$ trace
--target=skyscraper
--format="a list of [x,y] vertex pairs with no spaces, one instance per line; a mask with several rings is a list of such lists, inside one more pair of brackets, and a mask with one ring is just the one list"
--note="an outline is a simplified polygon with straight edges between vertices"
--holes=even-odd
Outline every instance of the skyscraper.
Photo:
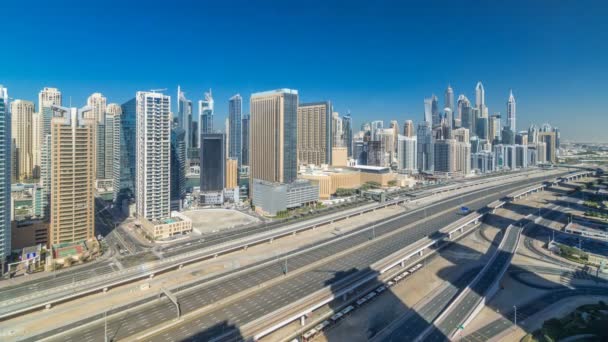
[[229,149],[228,153],[229,157],[237,160],[239,168],[242,164],[242,131],[241,127],[242,123],[242,98],[239,93],[229,99],[229,108],[228,112],[229,126]]
[[214,101],[212,95],[211,88],[209,91],[204,93],[205,100],[199,100],[199,121],[198,119],[199,134],[206,133],[212,133],[213,131]]
[[418,171],[417,164],[417,140],[416,136],[410,136],[398,135],[397,157],[398,165],[397,169],[404,172],[411,173],[415,173]]
[[11,162],[11,121],[9,100],[7,88],[0,85],[0,261],[3,268],[5,258],[11,254]]
[[334,132],[333,122],[333,108],[330,101],[324,101],[320,102],[299,104],[297,111],[297,143],[298,163],[301,165],[310,164],[314,164],[318,166],[322,164],[331,164],[332,160],[333,134]]
[[225,135],[222,133],[201,133],[200,145],[200,190],[202,194],[210,192],[221,193],[225,186],[225,175],[226,177],[225,167],[226,159],[224,145],[225,147]]
[[454,94],[453,90],[449,84],[445,92],[445,108],[449,108],[453,114],[454,110]]
[[452,109],[449,108],[449,107],[445,107],[447,108],[444,108],[445,122],[449,129],[452,129],[454,126],[454,121]]
[[477,84],[475,89],[476,99],[475,106],[479,109],[481,113],[479,114],[483,115],[483,109],[485,106],[485,90],[480,80]]
[[137,134],[137,121],[138,99],[141,103],[142,100],[136,97],[121,105],[122,113],[120,117],[120,179],[118,193],[118,201],[122,203],[122,200],[133,199],[135,196],[136,159],[137,160],[136,152]]
[[371,136],[371,140],[376,141],[378,140],[378,134],[383,128],[383,121],[381,120],[376,120],[371,122],[371,128],[370,126]]
[[39,121],[38,125],[40,130],[39,134],[34,139],[34,145],[38,145],[39,166],[42,189],[42,204],[45,218],[48,218],[49,212],[49,201],[51,189],[51,170],[52,166],[51,149],[51,123],[54,113],[52,106],[61,106],[62,102],[61,93],[58,89],[45,87],[39,94]]
[[105,154],[105,148],[106,144],[105,140],[106,136],[105,129],[105,119],[107,104],[107,99],[100,93],[94,93],[88,97],[87,104],[91,110],[85,113],[86,117],[92,119],[97,123],[95,128],[96,142],[93,152],[96,160],[96,179],[110,179],[112,175],[108,174],[106,177],[106,170],[105,163],[106,159]]
[[495,114],[490,116],[488,122],[488,141],[492,143],[497,143],[501,138],[501,115],[498,113]]
[[511,131],[513,132],[517,132],[516,125],[516,102],[512,91],[511,89],[507,105],[507,126],[510,127]]
[[184,130],[184,134],[186,145],[186,151],[191,147],[191,143],[192,139],[191,136],[192,118],[193,110],[192,105],[192,101],[187,99],[184,92],[182,91],[180,86],[178,84],[177,97],[177,116],[178,126]]
[[410,137],[414,136],[414,125],[412,120],[406,120],[404,123],[403,131],[403,135],[406,137]]
[[95,147],[95,132],[96,118],[90,116],[90,107],[85,107],[81,109],[54,106],[53,110],[57,113],[52,120],[51,144],[52,160],[50,227],[49,241],[51,245],[67,242],[76,242],[94,238],[95,214],[94,192],[95,182],[95,161],[93,151]]
[[432,133],[431,122],[426,122],[419,123],[417,131],[417,165],[420,172],[428,173],[432,173],[434,170],[434,159],[433,155],[434,153]]
[[244,115],[242,119],[242,155],[241,153],[242,161],[242,165],[249,165],[249,159],[250,151],[249,153],[250,133],[249,135],[250,129],[250,116],[248,115]]
[[182,208],[186,193],[186,138],[184,129],[180,127],[179,122],[171,130],[171,192],[170,190],[171,198],[171,210],[181,210]]
[[170,97],[160,93],[140,91],[136,93],[136,111],[137,117],[136,125],[137,129],[136,136],[136,181],[135,185],[136,195],[136,211],[137,215],[151,221],[170,217],[170,140],[171,120]]
[[33,162],[32,139],[33,141],[32,122],[34,111],[34,103],[30,101],[16,100],[10,103],[11,111],[11,123],[12,137],[16,154],[13,161],[16,172],[16,179],[20,181],[32,178]]
[[251,94],[250,102],[251,115],[250,122],[250,180],[257,179],[273,182],[290,183],[297,178],[297,120],[298,94],[297,90],[284,89]]
[[349,112],[345,115],[342,117],[343,126],[344,142],[347,148],[347,156],[348,158],[352,158],[353,154],[353,137],[352,124],[352,120],[350,112]]
[[397,120],[391,120],[390,122],[390,126],[388,127],[393,130],[393,134],[394,140],[393,145],[394,149],[393,153],[395,154],[397,151],[397,144],[399,132],[399,125]]
[[113,200],[116,201],[120,190],[121,155],[121,122],[122,110],[121,106],[115,103],[111,103],[106,107],[105,128],[105,179],[112,179],[112,184]]

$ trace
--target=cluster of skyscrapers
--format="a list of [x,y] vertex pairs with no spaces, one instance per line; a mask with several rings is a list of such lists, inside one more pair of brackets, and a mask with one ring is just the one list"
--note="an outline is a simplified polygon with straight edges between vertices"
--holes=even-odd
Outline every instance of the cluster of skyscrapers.
[[[0,86],[0,239],[2,258],[11,252],[11,219],[15,219],[15,210],[9,210],[11,202],[11,183],[18,183],[32,195],[32,208],[27,217],[28,222],[34,222],[36,242],[52,245],[75,242],[94,238],[95,197],[105,193],[112,204],[150,224],[151,235],[166,236],[183,229],[172,226],[182,216],[176,215],[192,198],[187,195],[195,190],[199,204],[214,205],[249,197],[253,206],[269,214],[319,200],[319,193],[329,196],[339,187],[357,187],[362,181],[377,180],[387,183],[386,172],[425,176],[466,176],[474,172],[484,173],[504,169],[518,169],[541,163],[556,161],[555,153],[559,145],[559,130],[546,125],[519,132],[516,125],[516,100],[511,92],[508,97],[504,127],[499,113],[489,115],[482,83],[476,85],[474,106],[464,94],[455,99],[453,88],[447,87],[442,111],[436,96],[425,99],[423,120],[416,125],[407,119],[401,127],[394,119],[386,128],[383,121],[365,122],[355,134],[350,113],[342,116],[334,110],[331,101],[300,103],[298,90],[281,89],[251,94],[249,101],[250,115],[243,115],[243,98],[239,93],[229,98],[226,125],[219,130],[214,127],[214,100],[210,89],[198,103],[198,117],[194,117],[193,103],[181,88],[177,89],[176,111],[172,112],[172,98],[161,91],[138,91],[132,99],[122,104],[111,103],[100,93],[91,94],[83,108],[63,108],[61,92],[55,88],[45,88],[39,93],[38,108],[33,102],[22,100],[9,101],[7,89]],[[325,188],[321,180],[330,176],[335,184]],[[194,177],[198,179],[194,186],[186,184]]]
[[503,127],[501,114],[497,113],[490,115],[485,102],[485,89],[480,81],[475,88],[475,101],[474,105],[465,95],[459,95],[456,101],[452,87],[448,86],[445,93],[443,110],[440,110],[439,99],[434,95],[424,100],[424,116],[415,129],[413,121],[407,119],[403,126],[402,133],[397,121],[391,121],[389,127],[385,129],[383,121],[375,121],[364,123],[352,142],[354,157],[358,164],[364,164],[391,167],[403,173],[436,176],[469,175],[474,171],[480,173],[492,172],[505,169],[514,170],[542,163],[556,163],[556,151],[559,146],[559,130],[546,124],[540,129],[533,125],[529,130],[518,131],[516,124],[516,99],[511,91],[506,104],[506,119]]

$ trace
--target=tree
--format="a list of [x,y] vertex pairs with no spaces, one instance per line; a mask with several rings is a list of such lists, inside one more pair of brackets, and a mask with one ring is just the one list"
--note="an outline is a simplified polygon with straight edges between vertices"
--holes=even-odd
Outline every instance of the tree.
[[396,186],[397,184],[397,180],[390,180],[388,183],[389,186]]

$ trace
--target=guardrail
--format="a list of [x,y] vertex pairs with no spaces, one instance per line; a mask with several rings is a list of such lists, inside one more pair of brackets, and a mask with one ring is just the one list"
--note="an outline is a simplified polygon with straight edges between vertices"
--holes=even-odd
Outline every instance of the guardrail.
[[[405,197],[390,200],[365,209],[351,212],[311,223],[297,223],[281,228],[236,240],[220,244],[199,250],[132,267],[92,279],[85,280],[59,287],[55,293],[24,301],[7,304],[0,303],[0,310],[4,308],[8,309],[0,313],[0,319],[5,319],[43,308],[49,308],[53,305],[99,292],[105,292],[112,288],[147,278],[151,278],[158,274],[177,269],[189,264],[201,261],[243,249],[262,243],[271,242],[275,239],[296,234],[303,231],[314,229],[318,227],[391,206],[405,203],[411,200]],[[452,191],[496,181],[497,177],[478,182],[464,183],[450,189]],[[91,287],[83,289],[83,285]],[[56,294],[56,298],[51,297]]]
[[[444,235],[431,239],[426,237],[407,247],[405,254],[403,251],[395,253],[380,261],[372,265],[372,269],[379,270],[371,274],[343,289],[339,290],[330,288],[329,286],[291,304],[278,311],[268,314],[261,318],[249,323],[242,327],[241,332],[254,331],[253,336],[253,341],[256,341],[296,320],[300,319],[304,320],[307,315],[316,309],[340,297],[353,291],[360,286],[376,278],[397,265],[404,265],[405,261],[417,254],[421,254],[426,249],[446,239],[450,240],[453,234],[458,231],[464,232],[464,227],[472,223],[476,224],[489,212],[493,212],[508,202],[509,198],[507,195],[507,200],[503,201],[499,200],[493,202],[488,205],[490,210],[485,212],[474,212],[455,222],[439,230]],[[263,322],[267,322],[274,319],[290,309],[298,308],[298,304],[302,309],[296,309],[296,314],[291,314],[286,318],[275,323],[271,326],[267,327],[260,331],[255,332]],[[521,193],[528,193],[533,192],[540,188],[545,188],[544,184],[532,187],[525,190]],[[501,246],[506,240],[504,237],[501,244],[492,258],[486,265],[484,270],[488,267],[495,258]],[[474,281],[478,279],[483,272],[481,271]],[[519,243],[519,234],[517,239],[516,247]],[[378,266],[383,262],[384,266]],[[326,293],[326,297],[323,297],[323,293]],[[397,253],[401,255],[396,257]]]
[[464,227],[472,223],[476,223],[486,214],[472,213],[467,216],[441,229],[449,235],[441,234],[440,236],[433,238],[426,237],[414,243],[402,250],[392,254],[381,260],[371,265],[370,270],[371,274],[365,276],[361,279],[341,289],[336,289],[335,284],[326,287],[289,305],[278,311],[273,312],[245,325],[241,330],[242,333],[251,330],[259,329],[263,322],[273,321],[273,317],[279,316],[287,311],[296,311],[296,313],[291,313],[284,319],[278,321],[271,326],[252,334],[254,342],[271,333],[296,320],[301,319],[313,311],[337,298],[352,292],[361,286],[377,278],[391,269],[399,265],[405,266],[405,262],[413,256],[422,254],[424,250],[447,239],[451,240],[451,234],[459,230],[463,231]]

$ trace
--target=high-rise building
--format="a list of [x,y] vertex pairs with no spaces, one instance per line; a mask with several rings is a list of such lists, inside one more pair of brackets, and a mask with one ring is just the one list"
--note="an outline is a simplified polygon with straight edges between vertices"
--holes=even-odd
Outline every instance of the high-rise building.
[[550,163],[557,163],[556,152],[556,133],[551,131],[544,131],[538,133],[538,141],[546,144],[546,152],[544,160]]
[[51,170],[52,166],[51,149],[51,123],[54,113],[52,106],[61,106],[62,102],[61,93],[58,89],[45,87],[39,94],[39,122],[38,124],[40,131],[39,135],[35,136],[33,144],[38,146],[38,155],[34,154],[38,159],[38,164],[35,163],[35,169],[39,168],[42,188],[42,197],[43,203],[41,203],[44,213],[45,218],[48,218],[49,212],[49,201],[51,189]]
[[417,173],[418,170],[417,165],[417,140],[416,136],[409,136],[399,135],[398,140],[397,155],[398,165],[397,169],[403,172],[412,173]]
[[491,115],[488,120],[488,140],[493,143],[494,143],[501,139],[501,115],[497,113],[498,114]]
[[343,116],[342,120],[343,126],[344,142],[346,146],[347,150],[347,156],[348,158],[352,158],[353,154],[353,137],[352,124],[352,120],[350,112]]
[[244,115],[242,119],[242,155],[241,153],[242,161],[242,165],[249,165],[249,159],[250,151],[249,153],[250,133],[249,135],[250,129],[250,116],[248,115]]
[[119,170],[120,178],[117,199],[120,204],[125,200],[131,199],[135,198],[135,187],[137,151],[136,152],[137,134],[137,121],[138,101],[144,101],[138,96],[121,105],[122,113],[120,117],[120,158]]
[[[182,91],[180,86],[178,84],[177,95],[177,125],[184,130],[184,134],[186,145],[186,151],[191,148],[192,134],[191,127],[192,129],[192,120],[193,110],[192,101],[187,99],[184,92]],[[185,166],[188,167],[188,165]]]
[[11,253],[11,159],[11,119],[8,92],[7,88],[0,85],[0,261],[4,266],[4,261]]
[[181,210],[183,206],[183,201],[186,195],[186,166],[187,162],[186,157],[186,135],[184,129],[180,127],[179,122],[171,130],[171,168],[170,172],[171,180],[171,189],[170,193],[171,199],[171,210]]
[[367,165],[367,143],[362,140],[355,140],[353,143],[353,159],[355,159],[357,164],[360,165]]
[[322,164],[331,164],[332,160],[333,135],[333,108],[330,101],[322,101],[324,102],[304,103],[299,105],[297,111],[297,142],[298,164],[302,165],[313,164],[319,166]]
[[238,185],[238,163],[236,159],[232,158],[228,158],[225,162],[226,163],[225,172],[226,170],[225,181],[225,188],[229,189],[233,189],[237,187]]
[[382,160],[381,164],[377,164],[377,166],[389,167],[392,163],[395,158],[396,151],[394,134],[395,130],[392,128],[387,129],[382,129],[378,134],[378,139],[381,143],[381,149],[383,153]]
[[366,165],[377,166],[385,167],[386,163],[386,154],[381,141],[377,140],[367,141],[367,150],[366,156],[367,160]]
[[136,93],[136,169],[135,186],[136,212],[137,216],[153,221],[170,217],[170,181],[171,149],[170,142],[171,120],[170,97],[161,93],[140,91]]
[[412,120],[407,120],[404,122],[403,131],[403,135],[406,137],[412,137],[415,135],[414,132],[414,125]]
[[452,132],[452,138],[458,142],[467,143],[471,142],[470,141],[470,132],[468,129],[464,128],[457,128],[459,129],[454,129]]
[[371,121],[370,133],[371,131],[371,140],[376,141],[378,140],[378,133],[384,128],[383,121],[381,120]]
[[522,145],[528,145],[528,132],[526,131],[521,131],[515,135],[515,144]]
[[480,115],[483,116],[484,112],[483,113],[485,106],[485,91],[481,81],[479,81],[476,86],[475,90],[476,98],[475,106],[480,110]]
[[445,107],[447,108],[444,108],[444,117],[445,123],[450,130],[453,128],[454,128],[454,119],[452,109],[448,108],[450,107]]
[[210,192],[221,193],[225,187],[225,178],[226,174],[225,167],[226,163],[225,146],[225,135],[222,133],[201,133],[200,145],[200,190],[202,194]]
[[229,108],[228,112],[229,128],[228,132],[229,140],[229,144],[228,157],[236,159],[239,167],[242,165],[242,131],[241,127],[242,123],[242,98],[239,93],[229,99]]
[[511,89],[507,105],[507,126],[510,127],[511,131],[513,132],[517,132],[516,125],[516,102],[512,91]]
[[432,131],[431,122],[426,122],[419,123],[417,131],[417,165],[420,172],[427,173],[433,173],[434,169],[434,161],[433,152],[434,154]]
[[105,140],[106,136],[105,129],[105,120],[107,104],[107,99],[100,93],[94,93],[88,97],[87,104],[91,110],[85,113],[87,119],[92,119],[96,121],[95,134],[96,144],[93,152],[96,162],[96,179],[107,179],[111,178],[111,174],[106,176],[106,168],[105,163],[106,159],[105,154],[105,148],[106,144]]
[[52,245],[61,243],[82,241],[94,238],[95,216],[95,204],[94,197],[96,161],[94,157],[96,118],[92,117],[87,106],[81,109],[55,106],[53,108],[56,113],[52,120],[51,145],[52,156],[51,199],[49,242]]
[[344,147],[343,133],[342,120],[338,112],[333,112],[331,118],[332,118],[331,123],[331,134],[332,148],[337,147]]
[[211,89],[204,94],[205,100],[199,100],[199,118],[198,122],[199,130],[199,134],[208,133],[213,133],[214,100],[213,99]]
[[470,102],[466,96],[461,95],[458,100],[458,116],[461,121],[461,127],[469,129],[475,135],[475,119],[473,111]]
[[122,110],[121,106],[115,103],[111,103],[106,107],[105,128],[105,179],[112,179],[113,202],[117,200],[120,189],[121,163],[121,122]]
[[399,132],[399,125],[397,120],[391,120],[390,123],[389,127],[393,130],[393,133],[394,141],[392,145],[394,147],[394,151],[392,152],[396,153],[397,149],[397,144]]
[[440,126],[441,122],[441,118],[439,110],[438,98],[434,94],[429,98],[425,99],[425,121],[432,123],[432,127]]
[[15,159],[11,161],[14,163],[13,167],[16,171],[16,179],[20,181],[32,178],[33,174],[33,160],[32,141],[33,139],[32,122],[34,111],[34,103],[30,101],[20,100],[11,101],[11,134],[13,141],[13,147],[15,151]]
[[283,89],[251,94],[250,105],[251,114],[250,121],[250,185],[253,178],[271,182],[292,183],[297,177],[297,122],[298,94],[297,90]]
[[515,144],[515,140],[514,133],[515,132],[511,131],[510,127],[506,126],[507,127],[504,127],[501,133],[501,143],[504,145],[511,145]]
[[445,92],[445,108],[449,108],[453,114],[455,108],[454,107],[454,93],[452,88],[451,87],[449,84]]
[[488,129],[489,131],[488,125],[489,127],[488,120],[489,122],[488,117],[478,117],[476,120],[476,133],[479,138],[488,140]]
[[436,140],[433,145],[434,149],[434,173],[443,173],[450,174],[455,172],[455,163],[454,159],[456,155],[455,148],[456,142],[452,139],[445,139],[441,140]]

